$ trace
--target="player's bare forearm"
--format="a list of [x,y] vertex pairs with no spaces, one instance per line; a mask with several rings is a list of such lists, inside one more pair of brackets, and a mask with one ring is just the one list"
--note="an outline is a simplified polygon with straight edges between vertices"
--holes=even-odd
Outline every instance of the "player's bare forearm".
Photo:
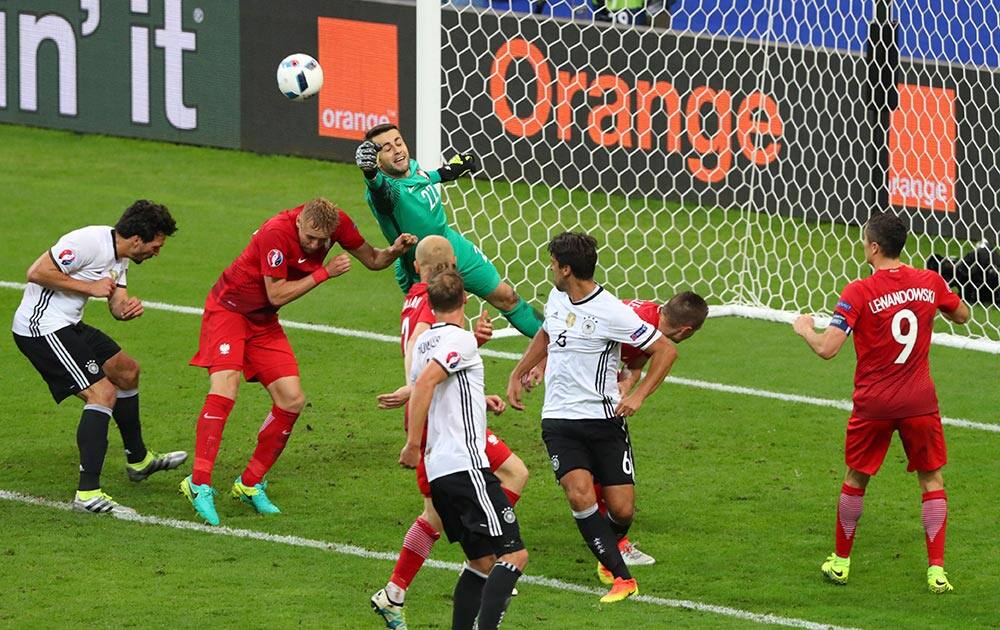
[[360,248],[350,251],[350,253],[369,269],[375,271],[387,268],[416,244],[418,239],[412,234],[405,233],[400,235],[392,245],[386,248],[374,248],[367,242]]
[[109,291],[104,295],[95,295],[93,283],[72,278],[58,269],[53,261],[50,253],[46,251],[27,270],[26,277],[28,281],[50,289],[65,291],[70,291],[94,297],[108,297],[114,283],[107,277]]
[[435,387],[447,378],[448,374],[438,363],[431,361],[422,371],[413,386],[409,405],[409,415],[407,435],[407,446],[419,445],[422,439],[429,409]]
[[125,321],[133,319],[142,315],[144,311],[141,301],[137,298],[129,296],[125,287],[117,287],[114,292],[108,300],[108,304],[109,310],[114,318],[120,321]]
[[820,357],[826,360],[831,359],[837,355],[847,338],[846,332],[834,326],[829,326],[820,334],[815,329],[815,324],[813,318],[807,315],[800,315],[793,324],[794,331],[804,339],[812,351]]
[[307,293],[318,285],[312,275],[293,281],[265,277],[265,287],[269,302],[275,307],[279,307],[291,302]]
[[648,369],[636,385],[634,394],[638,394],[644,399],[654,392],[663,382],[677,358],[676,346],[664,337],[660,337],[650,348],[648,364]]
[[971,317],[971,312],[967,304],[960,302],[958,307],[952,311],[941,311],[942,316],[954,323],[962,325],[967,323]]
[[408,406],[407,445],[413,446],[421,443],[429,409],[433,394],[433,386],[428,386],[426,382],[421,384],[419,380],[412,388]]
[[509,378],[510,381],[518,380],[534,366],[547,357],[547,348],[549,341],[549,336],[545,330],[540,328],[533,338],[521,359],[515,367]]

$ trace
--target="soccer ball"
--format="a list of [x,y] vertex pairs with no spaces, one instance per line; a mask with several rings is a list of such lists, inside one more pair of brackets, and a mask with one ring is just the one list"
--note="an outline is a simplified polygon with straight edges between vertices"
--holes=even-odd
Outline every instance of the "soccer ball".
[[317,61],[312,57],[303,53],[296,53],[288,56],[281,61],[277,69],[277,84],[280,92],[290,100],[299,101],[306,99],[316,94],[321,89],[324,79],[323,70]]

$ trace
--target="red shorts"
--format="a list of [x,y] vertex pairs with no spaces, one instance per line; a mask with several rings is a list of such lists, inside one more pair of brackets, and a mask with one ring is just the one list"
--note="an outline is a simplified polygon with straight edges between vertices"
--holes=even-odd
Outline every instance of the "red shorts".
[[887,452],[893,432],[898,431],[908,460],[907,472],[919,471],[926,472],[936,470],[947,463],[946,446],[939,414],[930,414],[894,420],[867,420],[854,417],[850,418],[846,433],[845,462],[850,468],[869,475],[876,475]]
[[254,322],[242,314],[229,311],[210,296],[206,301],[202,321],[198,351],[191,361],[190,365],[208,368],[210,373],[226,370],[242,371],[247,381],[260,381],[265,387],[282,376],[299,376],[297,361],[283,329],[276,319],[263,323]]
[[[485,450],[491,471],[495,472],[513,454],[510,448],[497,436],[488,429],[486,431],[486,443]],[[423,454],[421,454],[420,462],[416,470],[418,487],[423,495],[429,499],[431,496],[431,490],[425,468]]]

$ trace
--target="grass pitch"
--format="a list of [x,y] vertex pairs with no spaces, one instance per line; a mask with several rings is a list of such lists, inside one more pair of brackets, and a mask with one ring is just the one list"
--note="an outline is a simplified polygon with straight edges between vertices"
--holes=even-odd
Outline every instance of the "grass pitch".
[[[635,571],[642,594],[826,624],[856,627],[1000,627],[1000,563],[996,454],[1000,433],[946,426],[951,462],[944,471],[950,500],[947,566],[957,592],[941,597],[927,593],[919,491],[897,442],[868,490],[848,587],[824,584],[817,567],[831,550],[846,413],[828,408],[665,384],[631,422],[637,470],[638,511],[631,537],[660,562]],[[380,628],[366,601],[391,573],[392,561],[82,515],[0,500],[0,623],[16,627],[289,627]],[[133,199],[144,196],[170,206],[181,228],[158,257],[130,271],[130,291],[148,301],[199,307],[212,283],[266,217],[316,195],[327,196],[346,209],[372,243],[383,244],[364,203],[361,180],[352,165],[0,126],[0,280],[22,282],[28,265],[62,233],[85,224],[112,223]],[[289,329],[310,401],[281,460],[272,471],[269,493],[285,514],[263,519],[224,498],[231,479],[241,472],[269,403],[261,387],[244,384],[225,434],[214,478],[224,526],[354,545],[377,552],[395,552],[421,504],[411,473],[395,464],[403,439],[400,414],[375,409],[375,394],[395,388],[403,379],[398,347],[391,343]],[[787,326],[735,319],[715,319],[681,349],[676,376],[815,397],[849,399],[853,361],[849,348],[829,363],[814,357]],[[54,406],[41,380],[9,339],[1,344],[3,419],[0,423],[0,489],[68,502],[75,486],[77,401]],[[141,390],[145,437],[152,448],[193,450],[195,421],[208,385],[204,371],[186,366],[197,345],[199,317],[151,309],[136,322],[113,322],[102,303],[91,303],[85,319],[112,335],[143,367]],[[540,391],[530,396],[526,413],[509,412],[491,423],[533,472],[518,511],[530,557],[527,573],[597,588],[593,564],[553,479],[539,434]],[[600,606],[595,596],[523,583],[503,625],[510,628],[719,628],[759,626],[747,619],[644,602]],[[389,272],[371,273],[358,266],[281,311],[286,319],[397,335],[400,294]],[[933,347],[931,361],[944,415],[998,423],[997,356]],[[195,514],[175,488],[191,464],[135,485],[125,479],[120,439],[112,428],[103,489],[143,514],[194,522]],[[428,567],[419,574],[406,600],[411,628],[448,628],[454,572]],[[504,359],[486,359],[487,388],[500,393],[513,362]],[[0,311],[11,318],[21,292],[0,288]],[[460,548],[437,543],[431,557],[457,563]],[[492,349],[518,352],[526,344],[519,338],[491,342]],[[544,261],[523,259],[531,274],[543,274]]]

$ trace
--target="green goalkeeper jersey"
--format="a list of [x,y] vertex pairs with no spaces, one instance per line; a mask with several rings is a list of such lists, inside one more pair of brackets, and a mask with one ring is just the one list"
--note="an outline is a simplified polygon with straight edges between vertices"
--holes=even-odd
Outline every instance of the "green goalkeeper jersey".
[[[379,171],[373,179],[364,178],[367,188],[366,200],[385,237],[391,245],[401,233],[410,233],[421,239],[429,235],[439,235],[448,239],[455,252],[459,271],[465,280],[467,290],[482,297],[493,291],[499,283],[499,277],[494,267],[473,244],[449,226],[437,185],[441,182],[439,172],[422,170],[416,160],[410,159],[410,177],[392,178]],[[413,266],[416,247],[396,261],[396,278],[404,292],[420,279]]]

